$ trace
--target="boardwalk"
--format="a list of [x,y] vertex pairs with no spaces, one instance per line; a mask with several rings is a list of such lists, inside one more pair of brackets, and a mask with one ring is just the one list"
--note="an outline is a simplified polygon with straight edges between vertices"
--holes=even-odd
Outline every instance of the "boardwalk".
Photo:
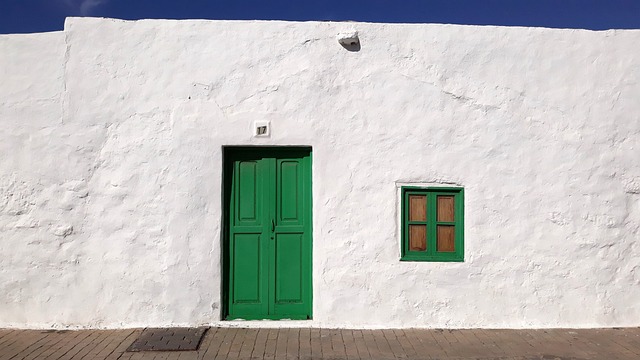
[[344,330],[308,328],[296,329],[270,329],[210,328],[206,334],[198,351],[168,352],[125,352],[129,345],[141,334],[142,329],[118,330],[49,331],[29,330],[0,330],[0,360],[29,359],[175,359],[181,360],[210,359],[426,359],[546,359],[578,360],[587,359],[640,359],[640,328],[572,330],[445,330]]

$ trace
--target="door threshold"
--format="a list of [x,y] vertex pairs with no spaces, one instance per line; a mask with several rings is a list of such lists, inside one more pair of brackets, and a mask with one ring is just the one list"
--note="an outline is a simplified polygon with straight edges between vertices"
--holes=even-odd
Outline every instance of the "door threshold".
[[232,320],[222,320],[211,325],[217,327],[240,328],[310,328],[319,327],[319,324],[315,321],[311,319],[305,320],[289,320],[291,319],[273,320],[268,319],[262,320],[245,320],[236,319]]

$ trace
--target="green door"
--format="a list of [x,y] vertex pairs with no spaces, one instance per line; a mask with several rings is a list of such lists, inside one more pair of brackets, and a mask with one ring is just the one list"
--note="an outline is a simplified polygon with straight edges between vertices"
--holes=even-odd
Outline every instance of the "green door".
[[311,319],[311,153],[309,149],[263,148],[232,148],[225,150],[226,200],[228,207],[226,219],[225,264],[226,275],[225,292],[227,319]]

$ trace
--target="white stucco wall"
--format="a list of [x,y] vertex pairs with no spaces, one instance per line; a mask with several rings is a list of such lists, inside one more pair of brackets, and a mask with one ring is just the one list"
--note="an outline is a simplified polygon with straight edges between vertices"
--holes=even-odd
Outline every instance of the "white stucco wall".
[[[219,324],[221,307],[221,197],[222,145],[308,145],[313,147],[313,320],[295,325],[343,327],[592,327],[640,326],[640,30],[594,31],[440,25],[248,21],[125,21],[105,19],[71,18],[58,34],[0,35],[0,327],[118,327]],[[452,183],[465,187],[465,263],[399,262],[398,183]],[[359,30],[362,50],[351,53],[337,44],[336,33]],[[271,121],[271,138],[252,138],[251,124],[256,120]],[[261,326],[280,326],[282,322],[257,323]]]

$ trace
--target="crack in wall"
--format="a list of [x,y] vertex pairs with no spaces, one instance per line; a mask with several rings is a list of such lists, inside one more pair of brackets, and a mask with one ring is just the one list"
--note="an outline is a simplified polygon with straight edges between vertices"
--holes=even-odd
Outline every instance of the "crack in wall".
[[64,124],[69,111],[68,109],[69,103],[67,92],[68,63],[70,59],[71,43],[69,39],[70,35],[69,30],[63,31],[64,37],[65,51],[62,64],[63,69],[62,74],[62,92],[60,97],[61,105],[61,112],[62,116],[61,120],[61,124]]
[[226,105],[220,108],[224,111],[229,108],[237,106],[259,95],[264,94],[272,93],[278,91],[279,87],[279,85],[274,85],[270,86],[267,86],[266,88],[257,91],[248,96],[236,101],[235,103],[230,105]]
[[400,73],[400,75],[408,79],[429,85],[435,88],[440,92],[445,95],[446,95],[454,100],[461,102],[466,105],[482,110],[486,112],[490,110],[502,110],[499,106],[480,103],[478,100],[464,95],[458,94],[445,90],[441,87],[435,83],[422,79],[407,75],[407,74]]

